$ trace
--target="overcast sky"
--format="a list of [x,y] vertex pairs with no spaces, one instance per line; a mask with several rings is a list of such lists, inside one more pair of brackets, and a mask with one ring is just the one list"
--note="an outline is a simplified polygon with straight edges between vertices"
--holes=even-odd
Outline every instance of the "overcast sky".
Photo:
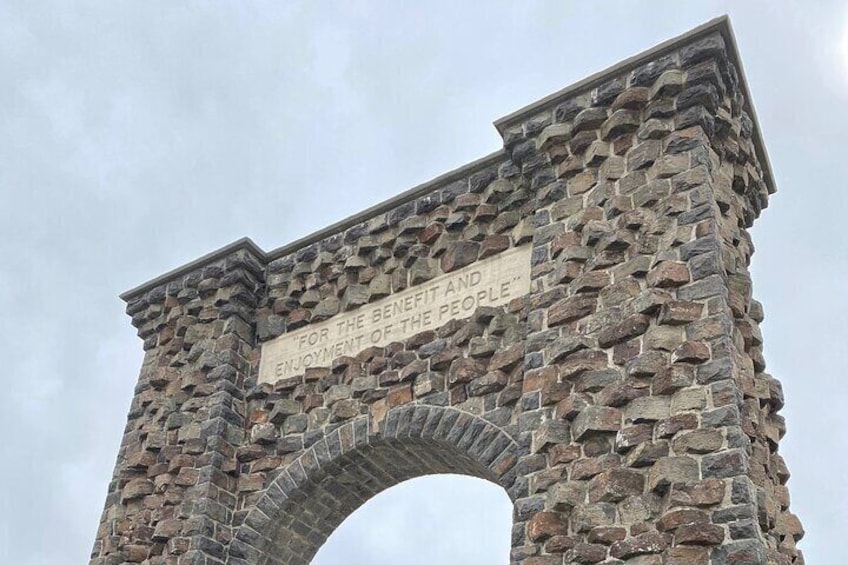
[[[87,563],[141,360],[142,347],[117,294],[245,235],[266,249],[275,248],[501,147],[493,121],[554,91],[721,14],[730,12],[779,189],[755,229],[754,295],[766,305],[764,332],[768,370],[785,385],[788,433],[780,448],[791,470],[792,507],[808,530],[802,546],[810,563],[843,563],[840,539],[848,529],[848,437],[843,428],[848,398],[844,364],[848,349],[846,275],[848,84],[848,5],[837,2],[742,2],[538,2],[92,2],[0,0],[0,354],[0,427],[3,433],[0,472],[0,563],[66,565]],[[487,564],[507,562],[511,506],[500,488],[477,480],[440,477],[413,481],[386,491],[357,512],[328,540],[315,564]]]

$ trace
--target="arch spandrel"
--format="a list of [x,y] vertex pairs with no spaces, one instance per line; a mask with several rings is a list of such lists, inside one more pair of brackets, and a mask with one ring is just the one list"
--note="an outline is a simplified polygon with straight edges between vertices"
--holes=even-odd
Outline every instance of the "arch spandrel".
[[284,466],[235,531],[229,557],[231,563],[277,563],[289,565],[307,565],[326,539],[344,519],[373,496],[403,481],[429,474],[462,474],[492,481],[514,497],[516,476],[513,470],[520,454],[520,447],[506,431],[479,417],[453,408],[414,404],[391,409],[379,426],[367,414],[330,430],[289,464]]

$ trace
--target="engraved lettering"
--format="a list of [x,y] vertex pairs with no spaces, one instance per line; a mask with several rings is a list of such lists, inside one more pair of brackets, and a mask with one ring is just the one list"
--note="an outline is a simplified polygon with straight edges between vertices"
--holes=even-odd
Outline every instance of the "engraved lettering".
[[386,297],[352,311],[339,314],[328,320],[295,330],[263,344],[260,361],[259,382],[270,382],[302,374],[308,367],[329,367],[336,358],[343,356],[354,356],[369,346],[383,346],[395,341],[403,341],[423,331],[435,328],[450,320],[470,317],[479,306],[504,306],[514,298],[530,292],[530,246],[523,246],[505,251],[495,256]]

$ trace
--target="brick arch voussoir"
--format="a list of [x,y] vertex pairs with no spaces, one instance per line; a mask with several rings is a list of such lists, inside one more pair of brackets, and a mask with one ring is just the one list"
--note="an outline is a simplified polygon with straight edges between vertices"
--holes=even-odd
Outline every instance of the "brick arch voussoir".
[[[273,544],[272,537],[277,520],[288,505],[303,503],[308,497],[304,492],[310,483],[330,475],[342,475],[345,471],[338,461],[370,447],[390,445],[407,446],[420,446],[428,456],[438,457],[442,449],[449,454],[442,472],[454,472],[483,478],[501,486],[514,501],[518,496],[516,464],[521,453],[519,444],[508,431],[478,416],[455,408],[409,404],[390,409],[380,423],[373,421],[370,415],[360,416],[329,431],[284,468],[271,483],[237,528],[229,547],[227,564],[250,565],[296,562],[267,553],[266,548]],[[431,474],[425,470],[418,475]]]
[[461,455],[466,456],[480,467],[479,476],[498,484],[509,492],[514,482],[513,470],[520,453],[519,444],[508,431],[476,415],[451,407],[441,407],[418,404],[410,404],[397,407],[389,411],[383,423],[378,427],[372,425],[371,441],[412,441],[450,445]]

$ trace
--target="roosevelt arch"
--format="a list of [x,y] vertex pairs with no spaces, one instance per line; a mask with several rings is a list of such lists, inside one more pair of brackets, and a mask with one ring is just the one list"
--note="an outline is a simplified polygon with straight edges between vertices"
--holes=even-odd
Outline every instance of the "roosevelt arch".
[[[786,430],[782,385],[767,371],[761,330],[763,307],[755,298],[749,266],[754,249],[749,231],[777,189],[728,19],[718,18],[496,121],[503,148],[301,240],[267,253],[245,238],[121,295],[146,351],[92,552],[90,565],[208,565],[306,562],[334,525],[370,494],[404,477],[445,470],[486,477],[504,487],[514,502],[511,565],[618,562],[718,565],[740,563],[802,565],[800,520],[790,511],[787,465],[777,447]],[[447,280],[472,271],[482,287],[460,297],[446,297]],[[427,434],[429,421],[465,423],[438,441]],[[386,300],[402,304],[395,321],[384,318]],[[315,351],[297,337],[311,331],[318,335]],[[389,453],[393,471],[376,472]]]

